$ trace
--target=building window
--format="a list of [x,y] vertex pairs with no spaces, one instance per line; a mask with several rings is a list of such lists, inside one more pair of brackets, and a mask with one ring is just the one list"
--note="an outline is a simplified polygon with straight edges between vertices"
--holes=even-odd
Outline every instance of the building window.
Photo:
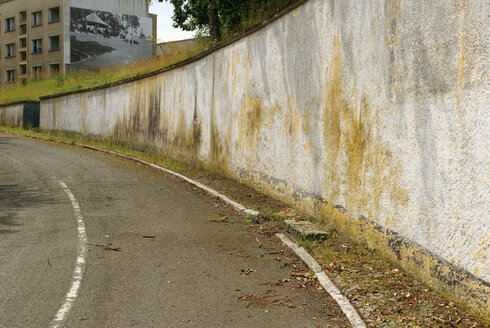
[[58,63],[54,63],[56,64],[49,64],[48,66],[49,74],[51,75],[55,75],[59,74],[60,70],[60,64]]
[[42,39],[34,39],[36,40],[32,40],[32,53],[34,54],[43,52],[42,51]]
[[24,11],[19,13],[19,25],[23,25],[27,23],[27,15],[26,11]]
[[53,7],[55,8],[50,8],[48,11],[48,22],[50,23],[59,22],[60,20],[60,7]]
[[7,32],[16,30],[15,29],[15,17],[11,17],[6,19],[6,24],[5,31]]
[[40,66],[33,66],[32,69],[32,75],[33,79],[38,79],[42,77],[43,69],[42,65],[38,65]]
[[37,26],[42,25],[42,11],[40,11],[32,13],[31,25],[33,26]]
[[14,82],[15,80],[15,70],[13,69],[9,70],[6,70],[6,82]]
[[15,44],[13,43],[9,43],[11,44],[6,44],[5,48],[6,50],[5,56],[6,58],[10,58],[15,56]]
[[60,49],[60,37],[59,35],[57,36],[53,36],[49,37],[49,51],[61,50]]

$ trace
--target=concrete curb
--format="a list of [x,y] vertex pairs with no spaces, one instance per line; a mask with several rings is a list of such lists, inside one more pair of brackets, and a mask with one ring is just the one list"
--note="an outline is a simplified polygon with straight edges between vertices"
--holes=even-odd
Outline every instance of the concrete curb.
[[338,304],[354,328],[366,328],[365,324],[355,309],[344,295],[339,290],[328,277],[321,267],[315,260],[306,250],[295,243],[283,234],[279,233],[275,235],[281,240],[281,242],[285,245],[295,252],[295,253],[310,269],[314,271],[319,281],[322,286]]

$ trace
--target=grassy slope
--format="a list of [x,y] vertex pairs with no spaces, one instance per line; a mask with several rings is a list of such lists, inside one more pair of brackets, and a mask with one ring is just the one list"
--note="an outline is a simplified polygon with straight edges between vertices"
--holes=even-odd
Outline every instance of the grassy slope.
[[108,68],[97,71],[80,71],[71,73],[64,76],[44,77],[38,80],[33,80],[24,86],[19,84],[9,85],[0,87],[0,104],[24,100],[39,100],[39,97],[60,93],[84,89],[111,83],[147,73],[166,67],[191,57],[206,49],[207,45],[203,42],[202,46],[194,50],[178,51],[173,55],[134,63],[130,65]]

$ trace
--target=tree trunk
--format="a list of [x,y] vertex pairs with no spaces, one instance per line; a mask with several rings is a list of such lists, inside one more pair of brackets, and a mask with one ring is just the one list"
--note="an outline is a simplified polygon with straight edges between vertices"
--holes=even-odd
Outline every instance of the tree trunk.
[[216,0],[209,0],[208,9],[209,24],[210,34],[211,40],[215,41],[220,42],[222,38],[221,33],[221,24],[219,18],[216,2]]

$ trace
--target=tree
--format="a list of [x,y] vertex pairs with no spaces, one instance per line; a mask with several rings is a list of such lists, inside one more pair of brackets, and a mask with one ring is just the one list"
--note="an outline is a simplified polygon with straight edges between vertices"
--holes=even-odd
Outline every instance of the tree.
[[230,30],[239,25],[241,20],[246,13],[250,3],[258,0],[157,0],[160,2],[166,1],[171,3],[174,7],[174,27],[189,31],[208,29],[210,37],[213,41],[221,41],[222,31],[223,28]]
[[221,34],[221,24],[219,16],[218,11],[216,0],[209,0],[208,6],[208,10],[209,30],[211,40],[215,41],[220,42],[222,37]]
[[174,7],[174,15],[172,18],[174,22],[173,26],[187,31],[204,30],[208,31],[212,41],[221,41],[221,37],[224,31],[229,35],[238,33],[251,26],[255,23],[267,17],[274,12],[283,8],[288,4],[297,0],[157,0],[160,2],[170,2]]

